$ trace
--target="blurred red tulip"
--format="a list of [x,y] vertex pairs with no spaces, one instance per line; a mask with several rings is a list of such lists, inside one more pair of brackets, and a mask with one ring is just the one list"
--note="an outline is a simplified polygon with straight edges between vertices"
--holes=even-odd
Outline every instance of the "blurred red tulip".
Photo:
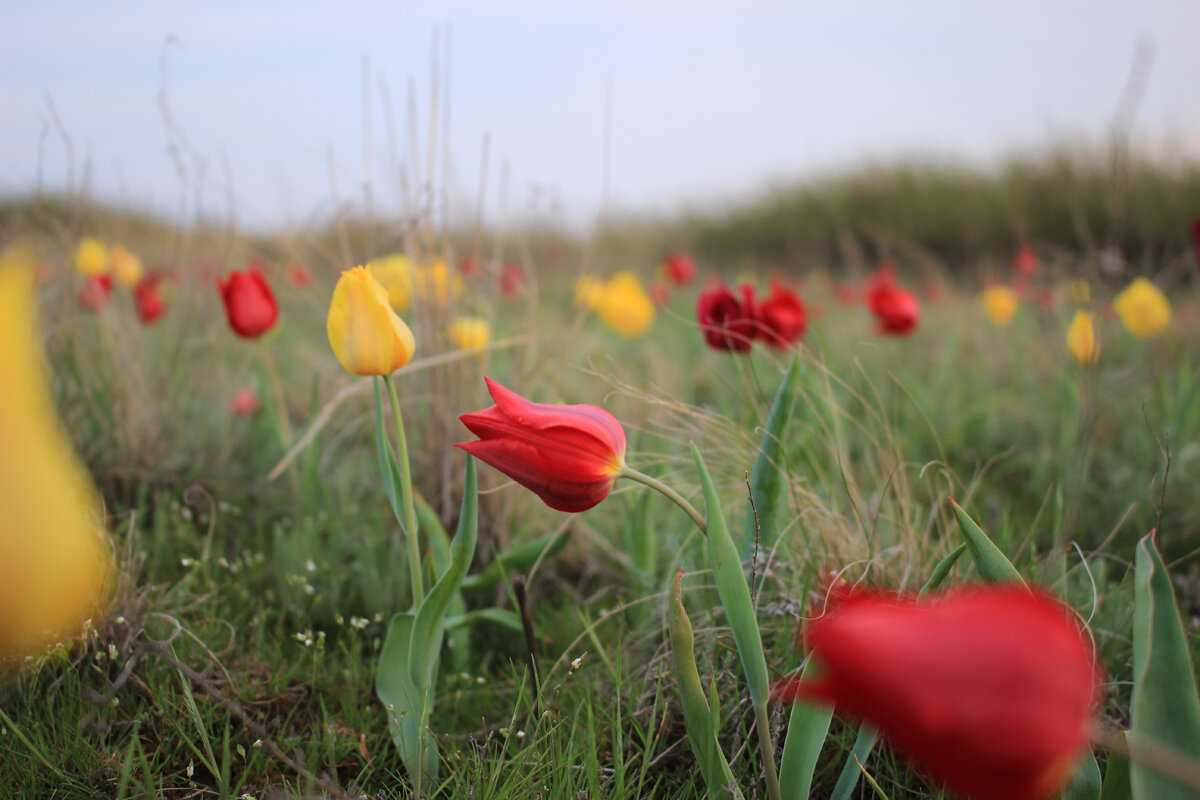
[[927,280],[923,285],[923,293],[926,301],[931,304],[937,304],[943,299],[944,291],[940,283],[933,280]]
[[670,297],[670,287],[665,283],[661,281],[656,281],[648,287],[648,294],[655,305],[662,306],[668,304]]
[[872,290],[869,302],[872,311],[877,319],[877,332],[884,335],[893,335],[906,336],[914,331],[920,321],[920,305],[916,295],[909,290],[894,286]]
[[253,267],[245,272],[233,272],[226,278],[217,282],[224,304],[230,327],[239,337],[252,339],[257,338],[273,328],[278,318],[278,305],[269,284],[258,270]]
[[781,682],[775,690],[780,698],[823,701],[869,723],[923,772],[955,791],[977,800],[1040,800],[1062,788],[1088,744],[1101,678],[1092,650],[1070,611],[1049,595],[1013,584],[957,589],[936,598],[919,599],[869,592],[842,594],[823,615],[807,623],[804,638],[821,668],[817,678]]
[[742,296],[741,301],[724,285],[702,292],[698,299],[697,308],[698,320],[707,345],[712,349],[742,353],[749,352],[758,332],[758,323],[756,318],[753,286],[743,285],[738,288]]
[[664,275],[673,285],[680,286],[689,284],[694,280],[696,273],[696,267],[694,262],[688,255],[675,253],[666,256],[662,261],[661,268]]
[[478,265],[475,259],[470,257],[466,257],[461,260],[458,265],[458,269],[461,275],[466,276],[470,276],[474,274],[478,271]]
[[289,282],[294,286],[298,288],[305,288],[311,285],[312,281],[312,274],[304,264],[297,262],[291,262],[286,269],[286,276]]
[[868,279],[864,294],[865,300],[872,313],[879,314],[877,307],[887,295],[896,285],[895,266],[890,262],[886,262]]
[[506,262],[500,268],[498,279],[501,294],[508,299],[514,299],[519,297],[524,293],[527,277],[523,268],[516,263]]
[[256,391],[250,388],[242,388],[235,395],[230,404],[230,410],[233,415],[240,417],[248,417],[253,415],[258,412],[261,407],[261,401]]
[[100,275],[96,275],[88,278],[86,283],[77,296],[77,302],[80,308],[91,311],[97,311],[107,305],[111,296],[113,288],[113,280],[111,274],[107,273]]
[[758,336],[773,348],[784,349],[800,339],[805,333],[807,321],[806,310],[803,302],[797,293],[777,282],[771,284],[771,294],[757,305],[756,316],[759,325]]
[[1055,298],[1053,290],[1048,287],[1041,287],[1033,291],[1033,301],[1034,305],[1043,310],[1053,310],[1055,303]]
[[1017,275],[1025,277],[1031,277],[1037,273],[1039,265],[1038,257],[1032,247],[1027,244],[1022,244],[1018,249],[1014,257],[1013,268]]
[[622,426],[609,412],[593,405],[553,405],[533,402],[485,377],[494,405],[488,409],[461,415],[460,420],[479,440],[455,444],[504,473],[539,496],[549,507],[565,512],[580,512],[595,506],[609,494],[624,465],[626,438]]
[[856,290],[850,284],[838,282],[834,287],[834,298],[841,306],[850,307],[855,305],[858,299]]
[[144,324],[149,325],[158,320],[166,312],[166,305],[156,289],[163,276],[158,272],[152,272],[145,275],[134,288],[134,298],[139,320]]

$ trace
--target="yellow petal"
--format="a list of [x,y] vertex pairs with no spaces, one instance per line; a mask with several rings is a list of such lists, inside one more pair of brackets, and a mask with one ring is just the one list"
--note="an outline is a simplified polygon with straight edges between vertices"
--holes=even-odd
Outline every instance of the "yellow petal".
[[415,342],[411,330],[396,314],[389,303],[388,292],[373,277],[369,268],[357,267],[343,273],[336,285],[327,320],[327,331],[331,346],[343,368],[354,374],[364,376],[389,374],[408,363],[415,349]]

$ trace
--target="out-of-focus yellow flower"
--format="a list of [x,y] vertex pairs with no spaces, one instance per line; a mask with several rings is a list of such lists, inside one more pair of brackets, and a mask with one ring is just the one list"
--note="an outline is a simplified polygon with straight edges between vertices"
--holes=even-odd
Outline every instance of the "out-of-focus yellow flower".
[[417,298],[424,302],[434,303],[440,306],[448,305],[451,300],[461,297],[463,286],[462,276],[452,270],[443,262],[439,261],[428,267],[419,267],[416,271],[413,283]]
[[1074,317],[1067,330],[1066,339],[1067,349],[1077,362],[1084,364],[1094,363],[1099,357],[1100,348],[1095,333],[1093,314],[1082,310],[1077,310]]
[[144,275],[143,263],[140,257],[121,245],[115,244],[109,249],[109,265],[112,273],[117,282],[128,288],[133,288],[139,283]]
[[1079,306],[1087,306],[1091,301],[1090,283],[1085,279],[1080,278],[1070,281],[1068,288],[1069,297],[1072,303]]
[[463,316],[455,319],[449,327],[448,336],[456,348],[460,350],[471,350],[485,347],[490,342],[490,330],[486,319],[474,316]]
[[656,315],[654,303],[645,290],[640,279],[632,272],[619,272],[607,281],[600,294],[595,309],[603,322],[610,328],[619,334],[628,338],[636,338],[646,333],[653,324]]
[[84,237],[78,243],[74,252],[74,261],[77,272],[86,277],[96,277],[106,274],[109,269],[109,249],[102,241],[92,237]]
[[598,308],[601,296],[605,287],[604,282],[589,276],[579,277],[574,286],[574,302],[577,307],[592,311]]
[[336,284],[327,319],[327,333],[332,348],[341,365],[352,374],[363,376],[389,375],[409,362],[415,350],[415,339],[407,324],[397,316],[389,302],[388,292],[372,275],[370,267],[360,266],[343,272]]
[[389,301],[394,309],[403,311],[411,307],[414,278],[413,269],[408,258],[402,254],[388,254],[367,264],[374,278],[386,289]]
[[1171,309],[1169,303],[1159,288],[1143,277],[1138,277],[1113,300],[1113,308],[1120,317],[1125,328],[1138,339],[1145,339],[1155,337],[1165,329],[1171,320]]
[[1001,327],[1007,326],[1011,322],[1017,311],[1019,304],[1019,298],[1017,294],[1012,288],[1005,286],[992,286],[987,288],[982,292],[980,297],[986,313],[992,324]]
[[99,612],[106,595],[111,570],[111,550],[103,527],[100,499],[83,466],[78,462],[56,417],[38,341],[33,288],[33,264],[28,255],[11,248],[0,255],[0,384],[5,388],[0,394],[0,473],[0,661],[20,659],[62,639],[78,634],[87,620]]

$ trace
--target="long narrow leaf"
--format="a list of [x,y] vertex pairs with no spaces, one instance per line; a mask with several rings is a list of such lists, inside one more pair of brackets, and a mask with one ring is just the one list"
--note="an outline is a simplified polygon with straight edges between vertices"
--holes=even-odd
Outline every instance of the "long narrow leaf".
[[951,503],[961,532],[981,577],[987,582],[1006,582],[1025,583],[1018,571],[1007,558],[966,512],[951,498]]
[[798,348],[777,392],[762,436],[760,448],[751,472],[750,486],[753,505],[747,507],[746,537],[743,544],[743,557],[748,558],[752,555],[756,526],[756,520],[761,547],[768,550],[773,548],[778,538],[782,514],[787,505],[787,486],[786,473],[783,467],[783,437],[792,414],[802,363],[801,352]]
[[[1134,662],[1134,682],[1131,701],[1131,745],[1142,739],[1169,748],[1200,763],[1200,707],[1194,669],[1188,648],[1188,637],[1180,616],[1170,576],[1157,550],[1153,531],[1138,542],[1135,561]],[[1130,765],[1133,800],[1194,800],[1197,793],[1135,758]]]
[[859,765],[865,763],[878,739],[878,731],[869,725],[864,724],[859,729],[854,744],[831,795],[831,800],[848,800],[858,781],[863,776],[863,768]]
[[462,584],[463,589],[470,589],[494,584],[510,571],[522,571],[537,562],[539,558],[549,558],[561,551],[569,539],[569,532],[566,528],[556,533],[543,536],[509,550],[497,554],[494,561],[477,574],[465,577]]
[[[831,723],[833,711],[833,706],[796,701],[792,705],[782,756],[779,777],[783,800],[808,800],[816,764]],[[813,677],[817,669],[815,662],[810,658],[801,675],[801,679]]]
[[1125,732],[1120,732],[1113,740],[1110,746],[1109,755],[1099,800],[1132,800],[1130,765],[1124,744]]
[[405,766],[415,783],[419,770],[430,776],[436,776],[438,767],[436,748],[431,740],[430,746],[424,746],[422,739],[427,738],[421,721],[422,708],[425,703],[424,693],[413,684],[409,676],[408,659],[415,616],[412,612],[401,612],[392,617],[379,658],[376,680],[376,693],[386,710],[389,731]]

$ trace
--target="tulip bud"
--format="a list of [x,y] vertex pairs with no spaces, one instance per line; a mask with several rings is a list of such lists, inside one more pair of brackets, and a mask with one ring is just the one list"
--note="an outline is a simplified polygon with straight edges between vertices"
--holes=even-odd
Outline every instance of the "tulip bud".
[[230,327],[239,337],[251,339],[258,338],[274,326],[278,317],[278,306],[270,286],[257,268],[252,267],[246,272],[232,272],[226,279],[218,280],[218,287],[221,293]]
[[551,508],[568,512],[580,512],[595,506],[609,494],[624,465],[626,438],[620,423],[607,411],[592,405],[553,405],[533,402],[485,377],[495,405],[482,411],[461,415],[460,420],[480,440],[455,444],[537,494]]
[[370,267],[359,266],[343,272],[335,288],[327,319],[327,333],[331,346],[341,365],[350,373],[362,376],[379,376],[388,375],[410,362],[415,349],[415,340],[409,326],[398,317],[389,302],[388,292],[372,275]]

